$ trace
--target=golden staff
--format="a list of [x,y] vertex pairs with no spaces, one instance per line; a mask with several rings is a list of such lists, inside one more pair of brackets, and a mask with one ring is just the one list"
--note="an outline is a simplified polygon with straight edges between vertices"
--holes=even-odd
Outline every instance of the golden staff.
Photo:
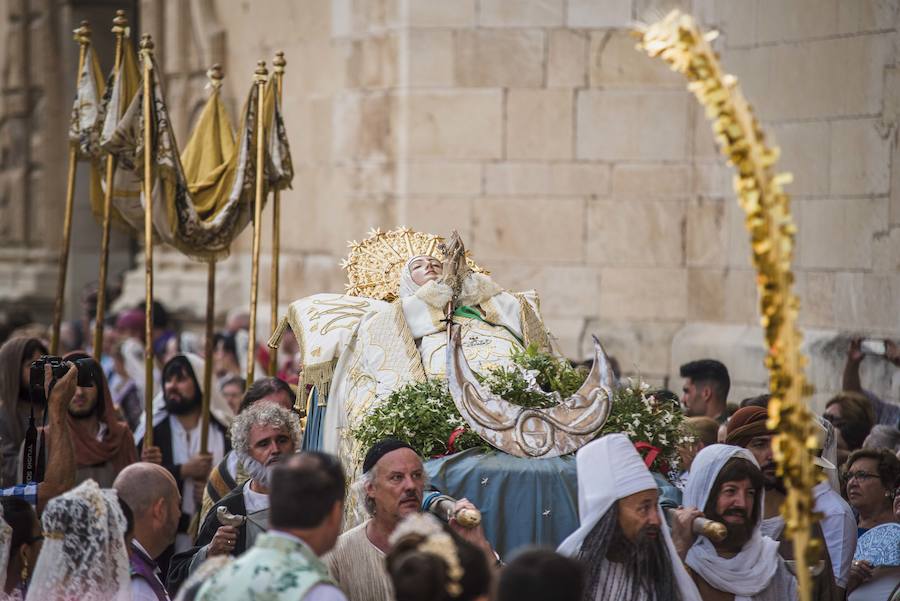
[[820,552],[821,543],[810,535],[817,518],[813,510],[812,489],[821,477],[812,462],[811,451],[815,445],[812,416],[803,399],[812,392],[803,372],[806,360],[801,351],[802,336],[797,326],[799,301],[792,289],[793,279],[791,267],[796,229],[791,216],[789,198],[781,186],[791,181],[790,174],[774,172],[779,150],[766,145],[764,135],[734,76],[724,73],[710,42],[717,36],[715,32],[704,35],[691,16],[673,10],[664,20],[638,32],[639,46],[652,57],[660,57],[690,81],[689,88],[705,108],[721,151],[735,168],[734,188],[746,216],[760,297],[761,324],[764,328],[768,351],[765,363],[770,373],[769,429],[776,431],[774,454],[787,489],[787,497],[781,509],[786,525],[786,533],[793,542],[799,593],[801,601],[809,601],[812,590],[810,567]]
[[153,205],[152,193],[153,189],[152,174],[151,98],[152,90],[151,79],[153,70],[152,57],[154,45],[150,34],[143,34],[140,47],[143,64],[143,123],[144,167],[143,190],[145,204],[144,227],[145,257],[145,420],[146,427],[143,448],[153,447],[153,370],[154,366],[153,341],[153,233],[152,211]]
[[[273,334],[278,325],[279,272],[280,248],[280,191],[276,189],[273,196],[272,247],[271,289],[271,318],[270,322]],[[280,104],[283,94],[283,77],[286,64],[283,51],[278,51],[273,61],[273,69],[278,100]],[[278,348],[270,349],[271,353],[269,359],[268,376],[276,376],[278,363]],[[273,119],[273,128],[277,126]]]
[[[97,303],[93,342],[94,356],[98,363],[102,357],[108,268],[110,231],[110,216],[114,182],[114,175],[116,168],[116,159],[110,152],[107,156],[106,171],[106,188],[104,196],[102,232]],[[124,10],[117,10],[111,31],[115,34],[116,39],[114,69],[115,78],[119,79],[121,70],[123,47],[123,39],[128,23]],[[108,110],[120,111],[120,106],[112,107]]]
[[254,380],[255,364],[257,298],[258,293],[262,203],[265,193],[265,171],[264,167],[265,153],[265,131],[263,115],[264,109],[264,88],[269,76],[263,60],[258,61],[254,76],[257,87],[257,124],[256,189],[254,212],[254,225],[252,251],[252,263],[249,335],[247,359],[247,374],[246,383],[247,387],[251,386]]
[[[66,198],[63,229],[63,240],[59,257],[59,268],[54,313],[54,320],[51,335],[50,354],[54,355],[58,353],[59,339],[63,310],[69,253],[70,249],[74,192],[76,176],[78,143],[70,140]],[[74,40],[79,43],[79,49],[78,68],[76,81],[80,81],[81,75],[86,58],[87,49],[91,42],[91,31],[88,21],[82,21],[79,28],[74,30]]]
[[[204,454],[208,452],[208,435],[210,416],[210,404],[212,387],[214,339],[216,260],[211,260],[208,264],[206,317],[205,344],[204,383],[201,420],[200,453]],[[220,64],[214,64],[207,73],[213,94],[218,94],[221,87],[224,75]]]

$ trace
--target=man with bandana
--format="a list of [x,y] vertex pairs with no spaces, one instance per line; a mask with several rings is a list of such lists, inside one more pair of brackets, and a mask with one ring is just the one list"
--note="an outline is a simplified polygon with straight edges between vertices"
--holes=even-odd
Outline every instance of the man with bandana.
[[[135,437],[142,461],[160,464],[172,473],[178,485],[182,498],[182,514],[174,547],[176,553],[190,548],[191,542],[188,531],[192,517],[199,509],[206,480],[213,464],[221,460],[230,447],[225,435],[225,426],[216,416],[216,410],[211,410],[206,454],[200,452],[202,397],[203,392],[198,375],[203,375],[203,360],[198,357],[181,354],[174,357],[165,364],[162,374],[164,407],[153,414],[153,446],[144,448],[143,427],[139,427]],[[161,558],[160,565],[167,566],[171,550]]]
[[[390,579],[385,568],[385,556],[390,547],[388,540],[396,527],[405,516],[421,511],[426,475],[421,458],[407,443],[389,438],[377,442],[368,450],[363,465],[363,476],[357,484],[357,492],[361,495],[370,519],[342,534],[331,552],[324,558],[332,576],[351,601],[393,601],[394,597]],[[495,562],[496,558],[480,526],[468,530],[458,524],[454,517],[449,524],[455,532],[480,548]],[[462,499],[456,502],[455,510],[474,507],[468,500]]]
[[[269,529],[269,496],[272,472],[276,466],[300,449],[301,437],[299,417],[293,412],[273,403],[256,403],[235,417],[230,430],[234,452],[250,479],[237,486],[211,508],[199,530],[194,547],[173,557],[168,576],[169,591],[175,592],[187,576],[209,557],[221,555],[239,556],[252,546],[258,536]],[[235,526],[221,523],[216,511],[222,507],[231,515],[245,517],[242,524]]]
[[[763,476],[752,454],[743,448],[721,443],[702,449],[695,458],[684,495],[685,508],[677,510],[672,523],[672,537],[679,555],[684,561],[704,601],[788,601],[797,599],[797,587],[795,579],[778,553],[778,543],[760,533],[760,521],[762,513]],[[716,542],[692,532],[693,519],[701,516],[725,524],[728,534],[722,542]]]
[[610,434],[581,447],[576,456],[580,525],[559,547],[559,553],[581,559],[587,570],[586,600],[624,599],[635,601],[699,601],[700,595],[681,562],[671,539],[658,503],[659,495],[656,482],[630,440],[624,434]]

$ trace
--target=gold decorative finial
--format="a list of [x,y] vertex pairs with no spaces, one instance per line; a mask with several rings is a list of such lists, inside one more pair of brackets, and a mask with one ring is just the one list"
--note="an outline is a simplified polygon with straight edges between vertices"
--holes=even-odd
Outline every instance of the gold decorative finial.
[[220,64],[216,63],[209,68],[206,74],[210,81],[210,85],[215,89],[219,89],[222,85],[222,81],[224,78],[224,73],[222,68]]
[[286,65],[286,61],[284,57],[284,51],[277,51],[273,63],[275,73],[283,73]]
[[78,28],[73,31],[74,36],[74,40],[80,44],[85,45],[90,44],[92,32],[88,21],[83,20]]
[[256,82],[266,82],[268,78],[268,71],[266,67],[266,63],[264,60],[260,60],[257,62],[257,66],[254,73]]
[[139,47],[141,51],[150,52],[154,49],[154,43],[150,34],[146,33],[142,35]]
[[125,32],[128,25],[128,20],[125,15],[125,11],[121,9],[116,11],[116,15],[113,20],[113,26],[111,30],[114,34],[121,34]]

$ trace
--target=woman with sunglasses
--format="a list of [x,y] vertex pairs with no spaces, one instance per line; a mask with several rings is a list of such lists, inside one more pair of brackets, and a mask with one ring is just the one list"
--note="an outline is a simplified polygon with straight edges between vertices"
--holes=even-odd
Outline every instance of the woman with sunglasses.
[[900,580],[900,527],[893,509],[895,489],[900,481],[900,460],[887,449],[860,449],[852,453],[848,458],[843,476],[846,487],[847,500],[858,516],[857,522],[859,538],[851,567],[848,585],[849,601],[859,601],[874,599],[887,599],[890,593]]

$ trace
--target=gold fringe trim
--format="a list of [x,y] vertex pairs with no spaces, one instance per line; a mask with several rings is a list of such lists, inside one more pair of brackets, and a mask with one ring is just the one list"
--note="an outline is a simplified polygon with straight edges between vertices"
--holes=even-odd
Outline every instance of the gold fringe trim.
[[[303,393],[297,395],[298,401],[305,396],[306,387],[310,386],[318,390],[319,398],[318,406],[322,407],[326,406],[332,378],[334,374],[334,369],[337,359],[328,362],[308,366],[304,366],[299,375],[298,388],[298,392],[303,391]],[[305,406],[299,408],[305,410]]]
[[286,316],[281,318],[275,330],[267,342],[267,346],[272,349],[278,349],[286,329],[288,326],[288,317]]

